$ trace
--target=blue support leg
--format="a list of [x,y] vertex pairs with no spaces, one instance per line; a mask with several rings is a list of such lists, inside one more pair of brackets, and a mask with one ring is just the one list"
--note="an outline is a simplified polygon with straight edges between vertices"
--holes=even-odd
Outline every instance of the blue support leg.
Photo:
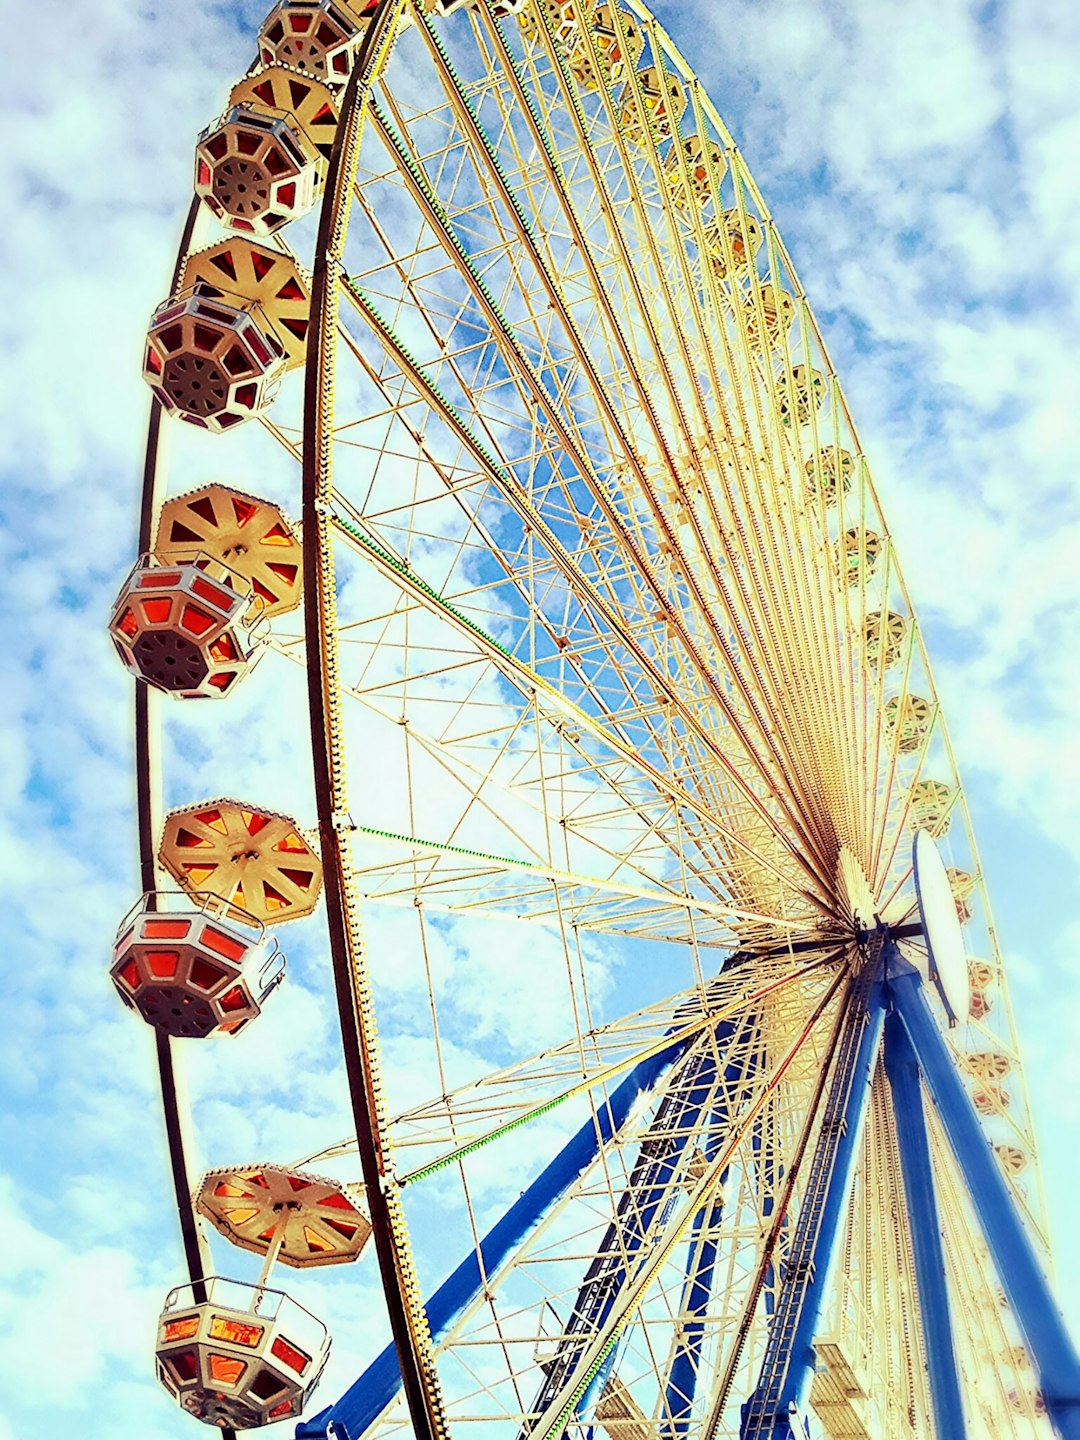
[[873,976],[878,964],[872,960],[851,1000],[838,1046],[824,1116],[783,1279],[757,1387],[743,1407],[740,1440],[806,1440],[799,1417],[805,1412],[815,1366],[813,1342],[818,1327],[830,1269],[843,1228],[881,1039],[885,1011],[884,982]]
[[894,953],[888,976],[892,1003],[901,1018],[954,1153],[964,1175],[976,1213],[1038,1376],[1050,1419],[1062,1440],[1080,1440],[1080,1361],[1021,1218],[959,1076],[953,1059],[927,1001],[918,972]]
[[[752,1039],[758,1030],[759,1019],[751,1013],[740,1022],[721,1021],[712,1036],[704,1036],[687,1058],[683,1074],[664,1098],[641,1143],[627,1186],[619,1200],[616,1220],[607,1229],[577,1297],[561,1347],[531,1408],[539,1414],[550,1404],[578,1362],[583,1346],[604,1325],[632,1270],[635,1258],[666,1222],[676,1201],[671,1182],[708,1106],[713,1105],[705,1130],[704,1151],[708,1160],[730,1120],[728,1105],[731,1091],[753,1068],[752,1058],[745,1070],[741,1057],[729,1063],[723,1071],[720,1094],[713,1046],[732,1042],[741,1030],[744,1039]],[[616,1369],[617,1353],[599,1371],[574,1410],[578,1418],[592,1415],[608,1378]],[[694,1352],[674,1360],[681,1368],[679,1409],[692,1407],[697,1372]],[[708,1305],[709,1282],[700,1277],[705,1286]]]
[[[641,1095],[650,1091],[687,1048],[688,1041],[679,1041],[635,1067],[598,1109],[596,1124],[590,1118],[536,1178],[482,1240],[480,1248],[485,1274],[490,1276],[595,1159],[600,1149],[618,1133]],[[388,1406],[402,1387],[395,1347],[391,1344],[374,1360],[336,1404],[297,1426],[295,1440],[357,1440]],[[426,1308],[433,1341],[441,1339],[482,1287],[482,1273],[476,1253],[470,1253],[431,1297]]]
[[665,1387],[665,1417],[661,1434],[664,1440],[685,1440],[689,1433],[706,1320],[712,1296],[712,1283],[718,1248],[715,1236],[723,1216],[723,1201],[715,1201],[701,1208],[694,1217],[685,1278],[680,1304],[680,1342],[669,1369]]
[[966,1431],[952,1327],[943,1251],[918,1064],[908,1034],[899,1015],[891,1014],[885,1024],[885,1069],[890,1084],[901,1165],[906,1210],[912,1243],[918,1297],[936,1440],[964,1440]]

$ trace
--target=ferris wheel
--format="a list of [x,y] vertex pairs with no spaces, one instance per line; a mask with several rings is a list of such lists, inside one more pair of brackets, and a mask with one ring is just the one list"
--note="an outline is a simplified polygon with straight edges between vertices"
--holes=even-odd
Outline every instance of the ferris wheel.
[[[109,625],[134,685],[142,896],[119,926],[111,974],[121,998],[153,1028],[186,1277],[165,1299],[155,1343],[158,1379],[181,1408],[226,1433],[294,1419],[297,1436],[653,1440],[828,1436],[894,1440],[1080,1435],[1080,1367],[1048,1290],[1046,1226],[1005,978],[962,791],[924,648],[863,451],[816,323],[767,208],[722,120],[676,47],[644,6],[565,0],[279,0],[259,30],[257,58],[197,142],[193,199],[169,292],[151,318],[142,368],[153,393],[137,555]],[[312,1134],[304,1155],[224,1155],[211,1132],[192,1137],[176,1069],[186,1050],[221,1047],[291,999],[282,946],[290,935],[320,951],[340,1030],[354,1134]],[[351,1265],[380,1276],[390,1343],[354,1360],[346,1393],[311,1397],[331,1350],[327,1325],[289,1293],[281,1271]],[[302,800],[285,809],[249,751],[277,723],[276,762]],[[306,730],[279,697],[304,694]]]

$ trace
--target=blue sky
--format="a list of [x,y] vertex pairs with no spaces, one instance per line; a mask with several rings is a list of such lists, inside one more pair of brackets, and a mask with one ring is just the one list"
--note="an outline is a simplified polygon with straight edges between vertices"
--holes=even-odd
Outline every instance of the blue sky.
[[[1009,970],[1041,1149],[1063,1293],[1079,1330],[1074,1192],[1080,1176],[1080,983],[1078,742],[1080,721],[1076,362],[1079,115],[1074,97],[1080,21],[1070,0],[969,5],[959,0],[882,5],[698,0],[659,8],[735,134],[775,215],[824,329],[864,441],[928,639],[967,790]],[[2,726],[9,1042],[1,1050],[0,1440],[50,1440],[70,1426],[89,1440],[135,1431],[150,1440],[193,1433],[153,1383],[149,1360],[154,1313],[180,1268],[153,1090],[149,1035],[118,1009],[106,978],[108,943],[135,894],[129,683],[111,654],[104,628],[109,604],[132,557],[147,394],[137,374],[142,331],[165,286],[190,185],[192,141],[251,57],[261,8],[195,0],[172,6],[98,0],[79,15],[78,47],[57,43],[72,27],[70,7],[44,0],[20,14],[22,59],[5,84],[4,192],[13,203],[0,240],[0,272],[9,281],[0,326],[9,379],[0,400],[4,428]],[[200,1127],[213,1128],[224,1151],[256,1160],[267,1144],[290,1155],[306,1119],[329,1135],[347,1132],[329,1014],[319,990],[317,936],[300,931],[290,944],[294,1004],[221,1057],[201,1054],[190,1068]],[[377,1340],[370,1275],[334,1276],[332,1301],[296,1286],[358,1349]],[[252,778],[274,765],[273,746],[260,740],[243,760]],[[197,739],[180,737],[178,785],[200,759]],[[506,1009],[496,1028],[507,1045],[529,1037],[506,1030],[514,996],[494,997]],[[479,985],[497,986],[497,971],[473,956]]]

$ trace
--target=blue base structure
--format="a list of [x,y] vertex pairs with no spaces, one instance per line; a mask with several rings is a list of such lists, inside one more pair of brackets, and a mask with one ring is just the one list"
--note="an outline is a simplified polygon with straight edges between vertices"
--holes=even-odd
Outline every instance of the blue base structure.
[[800,1415],[807,1403],[815,1365],[813,1344],[825,1296],[828,1275],[846,1214],[885,1019],[885,993],[880,973],[879,943],[849,999],[809,1179],[787,1262],[757,1387],[743,1407],[740,1440],[806,1440]]
[[[597,1122],[587,1121],[487,1234],[480,1245],[485,1273],[490,1276],[588,1167],[592,1164],[601,1149],[619,1132],[640,1096],[654,1088],[665,1072],[682,1056],[690,1041],[679,1041],[635,1067],[612,1093],[608,1101],[598,1109]],[[357,1440],[394,1399],[402,1384],[395,1346],[391,1344],[374,1360],[336,1404],[297,1426],[295,1440]],[[476,1253],[469,1254],[432,1296],[426,1308],[433,1341],[439,1341],[481,1289],[482,1277]]]
[[[604,1324],[631,1274],[634,1262],[666,1222],[674,1202],[673,1181],[693,1135],[707,1116],[709,1132],[714,1134],[728,1124],[726,1105],[714,1105],[718,1077],[714,1046],[730,1043],[741,1028],[746,1039],[752,1039],[758,1027],[758,1018],[750,1014],[739,1023],[722,1021],[713,1033],[695,1042],[676,1085],[669,1089],[641,1141],[629,1181],[619,1201],[617,1219],[609,1225],[576,1298],[561,1345],[530,1409],[541,1414],[550,1406],[575,1369],[587,1344]],[[576,1417],[587,1421],[602,1395],[604,1384],[616,1368],[617,1350],[607,1359],[575,1408]],[[693,1398],[696,1366],[681,1366],[679,1384],[688,1388],[690,1404]],[[731,1064],[722,1073],[727,1087],[744,1078],[741,1065]]]
[[[884,925],[869,936],[866,968],[851,987],[837,1038],[809,1177],[788,1253],[757,1386],[743,1407],[740,1440],[809,1440],[806,1410],[815,1364],[814,1343],[833,1261],[850,1202],[855,1167],[882,1039],[900,1157],[932,1403],[935,1440],[966,1440],[965,1420],[923,1097],[925,1085],[944,1128],[1032,1362],[1050,1421],[1061,1440],[1080,1440],[1080,1359],[1063,1322],[1028,1234],[927,997],[918,971],[904,959]],[[597,1113],[559,1152],[483,1240],[431,1297],[427,1309],[432,1337],[440,1341],[481,1290],[482,1272],[491,1277],[620,1131],[639,1097],[653,1089],[667,1069],[686,1055],[686,1067],[643,1138],[617,1217],[585,1276],[558,1352],[540,1387],[533,1410],[551,1403],[617,1298],[634,1255],[648,1244],[670,1209],[672,1182],[688,1139],[707,1115],[705,1154],[730,1118],[714,1099],[718,1077],[712,1043],[732,1039],[736,1028],[728,1023],[703,1042],[678,1041],[632,1070]],[[664,1440],[688,1440],[702,1341],[712,1296],[721,1201],[715,1200],[695,1215],[680,1308],[685,1326],[666,1375]],[[365,1371],[338,1403],[296,1428],[297,1440],[359,1440],[402,1388],[396,1350],[390,1345]],[[577,1423],[594,1431],[593,1412],[607,1378],[618,1369],[620,1350],[616,1345],[575,1407]],[[754,1150],[760,1164],[776,1162],[760,1154],[760,1135]],[[729,1066],[724,1081],[740,1078]]]
[[964,1440],[967,1435],[951,1318],[944,1257],[918,1065],[908,1034],[899,1016],[893,1012],[886,1020],[884,1058],[892,1099],[907,1214],[911,1238],[922,1333],[927,1339],[925,1350],[935,1436]]
[[891,1003],[909,1038],[916,1059],[964,1177],[999,1276],[1024,1337],[1052,1423],[1062,1440],[1080,1440],[1080,1361],[1011,1194],[927,1000],[918,972],[891,946],[888,983]]

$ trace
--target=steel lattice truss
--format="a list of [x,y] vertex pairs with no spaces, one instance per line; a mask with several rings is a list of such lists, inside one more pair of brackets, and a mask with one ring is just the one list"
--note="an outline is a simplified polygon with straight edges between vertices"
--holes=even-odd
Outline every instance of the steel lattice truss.
[[[304,416],[284,398],[250,433],[304,473],[305,633],[275,621],[274,650],[318,677],[312,717],[339,997],[358,1056],[351,1075],[366,1185],[377,1174],[387,1210],[374,1218],[385,1283],[398,1298],[416,1383],[404,1393],[392,1350],[369,1370],[353,1434],[410,1434],[422,1405],[429,1435],[556,1436],[600,1426],[610,1440],[733,1437],[760,1375],[809,1209],[869,930],[912,915],[911,834],[927,827],[946,845],[969,958],[973,1008],[947,1039],[1037,1245],[1046,1238],[1028,1114],[1001,961],[958,776],[921,638],[847,404],[784,245],[731,137],[686,63],[645,8],[530,2],[515,16],[483,4],[443,17],[414,4],[383,6],[346,99],[319,232]],[[890,1088],[878,1063],[822,1320],[811,1403],[828,1436],[916,1440],[933,1428]],[[930,1125],[960,1370],[970,1421],[999,1436],[1048,1435],[1026,1356],[951,1151]],[[443,1041],[455,1023],[452,989],[430,954],[450,934],[484,937],[483,919],[525,927],[565,1011],[563,1039],[534,1056],[500,1054],[477,1082],[448,1086]],[[362,910],[400,906],[419,965],[410,991],[429,1102],[405,1107],[376,1041],[379,978],[392,959],[364,945]],[[489,1245],[493,1167],[524,1144],[526,1220]],[[354,1166],[358,1142],[322,1140],[305,1164]],[[432,1247],[427,1187],[437,1187],[445,1232]],[[911,925],[904,951],[926,967]]]

